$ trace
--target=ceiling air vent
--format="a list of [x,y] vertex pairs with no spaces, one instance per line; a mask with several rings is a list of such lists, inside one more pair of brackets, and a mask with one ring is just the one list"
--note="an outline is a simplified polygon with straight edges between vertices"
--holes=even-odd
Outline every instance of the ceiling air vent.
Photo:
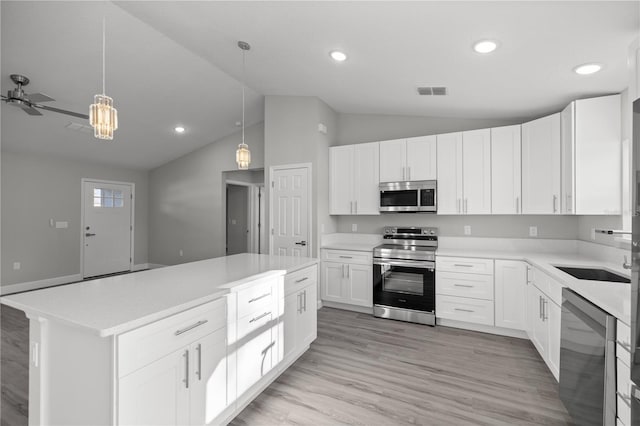
[[445,87],[418,87],[418,91],[419,95],[432,96],[442,96],[447,95],[447,88]]

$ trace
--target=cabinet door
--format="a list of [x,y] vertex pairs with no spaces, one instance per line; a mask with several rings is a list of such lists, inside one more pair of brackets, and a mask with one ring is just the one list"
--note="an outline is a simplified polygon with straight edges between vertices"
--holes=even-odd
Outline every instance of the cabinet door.
[[462,192],[462,132],[437,135],[437,186],[437,214],[461,214]]
[[533,285],[529,285],[529,290],[527,303],[529,308],[529,312],[531,324],[531,332],[530,339],[544,360],[545,356],[546,358],[547,348],[548,332],[546,323],[542,320],[542,302],[543,304],[542,293]]
[[353,184],[353,164],[354,150],[353,146],[341,146],[339,147],[333,147],[329,148],[330,154],[330,166],[329,175],[330,185],[329,189],[330,193],[330,214],[341,215],[353,214],[353,198],[352,194]]
[[347,284],[348,299],[347,303],[360,306],[371,307],[373,306],[373,270],[372,266],[366,265],[349,264],[347,270]]
[[379,182],[394,182],[406,180],[406,139],[399,139],[395,140],[380,141],[380,171]]
[[187,386],[189,350],[185,348],[168,355],[126,376],[119,379],[118,396],[118,425],[183,425],[189,424],[189,396],[190,390]]
[[307,346],[317,338],[317,305],[316,301],[317,295],[317,286],[313,284],[304,288],[300,294],[301,294],[302,309],[298,316],[296,323],[296,341],[298,349],[301,349]]
[[491,196],[492,214],[521,214],[521,190],[521,125],[491,128]]
[[526,330],[527,267],[525,263],[516,261],[495,260],[495,326],[520,330]]
[[284,312],[282,322],[283,331],[282,335],[283,341],[283,359],[286,364],[289,357],[292,357],[296,350],[298,316],[300,311],[300,292],[295,292],[285,297],[284,302]]
[[548,328],[548,350],[546,362],[557,381],[559,378],[560,354],[561,334],[561,307],[556,304],[550,299],[546,297],[545,306],[545,321]]
[[529,122],[522,125],[522,198],[524,214],[556,214],[560,212],[560,133],[560,113],[558,113]]
[[436,150],[437,148],[436,135],[429,136],[415,137],[407,139],[407,151],[406,155],[407,173],[407,180],[415,181],[426,180],[433,180],[437,179],[437,163]]
[[200,425],[219,424],[215,420],[223,411],[228,406],[229,400],[227,393],[227,349],[226,328],[222,328],[208,335],[191,346],[190,351],[191,359],[191,369],[190,425]]
[[347,302],[347,296],[345,292],[344,284],[347,266],[343,263],[322,261],[322,299],[328,301],[339,302],[343,303]]
[[353,176],[353,196],[354,204],[353,213],[365,215],[379,215],[379,142],[360,144],[354,146],[354,166],[352,170]]
[[236,343],[237,363],[237,394],[239,398],[244,393],[261,379],[265,375],[272,369],[272,359],[277,357],[272,353],[276,350],[275,339],[275,333],[273,329],[273,321],[275,312],[265,308],[264,312],[260,311],[239,320],[237,326],[238,339]]
[[463,200],[463,210],[465,214],[491,214],[491,134],[490,129],[483,129],[463,132],[463,179],[462,190],[464,195]]
[[562,214],[575,214],[575,134],[574,130],[575,116],[575,102],[571,102],[561,113],[561,201],[560,205]]

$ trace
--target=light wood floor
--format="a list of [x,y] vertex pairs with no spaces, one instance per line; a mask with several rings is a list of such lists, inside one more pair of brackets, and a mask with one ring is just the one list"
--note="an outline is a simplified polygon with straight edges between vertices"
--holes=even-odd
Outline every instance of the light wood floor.
[[294,424],[303,425],[355,424],[374,425],[566,425],[571,423],[568,415],[559,399],[557,383],[529,341],[443,327],[431,327],[375,318],[371,316],[326,308],[318,311],[318,338],[301,358],[255,400],[232,422],[233,426]]
[[[442,327],[431,327],[375,318],[371,316],[323,307],[318,313],[318,338],[304,355],[254,401],[233,421],[231,425],[324,425],[347,424],[378,425],[570,425],[569,418],[558,396],[558,385],[529,341]],[[1,355],[2,395],[0,414],[2,426],[27,425],[28,368],[28,324],[23,312],[1,306]]]

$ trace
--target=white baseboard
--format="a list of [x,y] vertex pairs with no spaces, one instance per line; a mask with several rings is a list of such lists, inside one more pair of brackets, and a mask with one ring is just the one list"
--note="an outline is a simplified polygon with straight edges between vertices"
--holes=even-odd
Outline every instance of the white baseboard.
[[166,267],[167,265],[160,264],[148,263],[148,269],[154,269]]
[[149,269],[149,264],[147,263],[143,263],[141,264],[137,264],[133,265],[132,270],[132,272],[144,270]]
[[81,281],[82,279],[80,273],[71,275],[46,279],[28,282],[0,286],[0,295],[6,295],[21,292],[39,289],[53,286]]
[[373,307],[369,308],[369,307],[360,306],[347,304],[335,302],[326,301],[322,300],[322,306],[326,307],[339,309],[351,311],[373,315]]
[[471,323],[460,321],[440,318],[436,318],[436,325],[462,329],[486,333],[491,334],[524,339],[529,339],[525,331],[504,328]]

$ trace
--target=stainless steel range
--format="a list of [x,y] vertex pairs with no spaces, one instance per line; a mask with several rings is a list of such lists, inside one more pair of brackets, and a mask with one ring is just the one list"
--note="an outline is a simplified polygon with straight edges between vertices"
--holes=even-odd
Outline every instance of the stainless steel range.
[[374,316],[435,326],[435,253],[438,242],[438,228],[422,227],[384,227],[384,243],[374,248],[373,257],[373,280]]

